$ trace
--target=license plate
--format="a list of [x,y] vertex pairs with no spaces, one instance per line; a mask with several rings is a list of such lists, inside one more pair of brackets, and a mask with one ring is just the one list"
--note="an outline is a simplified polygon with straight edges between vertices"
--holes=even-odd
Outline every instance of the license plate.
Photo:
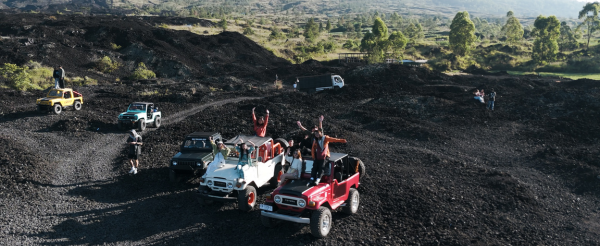
[[273,207],[269,205],[261,204],[260,203],[260,208],[261,210],[265,210],[271,212],[273,211]]

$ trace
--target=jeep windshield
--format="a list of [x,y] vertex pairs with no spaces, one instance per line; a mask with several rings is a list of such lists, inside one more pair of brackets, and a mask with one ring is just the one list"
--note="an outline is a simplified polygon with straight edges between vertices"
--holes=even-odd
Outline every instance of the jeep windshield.
[[62,98],[63,94],[63,92],[59,90],[50,90],[47,95],[47,97]]
[[185,140],[183,147],[186,150],[193,150],[208,151],[212,151],[212,146],[209,140],[205,138],[190,138]]
[[144,104],[130,104],[130,105],[127,111],[130,112],[132,111],[137,112],[145,112],[146,110],[146,105]]

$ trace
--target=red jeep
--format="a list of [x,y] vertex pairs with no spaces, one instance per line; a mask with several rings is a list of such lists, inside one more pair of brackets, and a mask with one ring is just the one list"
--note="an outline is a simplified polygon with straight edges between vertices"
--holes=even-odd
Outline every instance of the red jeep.
[[361,160],[341,153],[331,153],[330,160],[324,167],[324,174],[319,184],[315,186],[310,186],[310,173],[313,161],[305,159],[300,180],[287,180],[285,184],[278,188],[268,195],[265,204],[260,204],[261,214],[261,223],[268,228],[274,226],[276,220],[283,220],[306,224],[310,224],[311,232],[315,237],[320,238],[327,236],[331,228],[332,222],[332,211],[342,206],[342,211],[348,214],[353,214],[357,212],[359,205],[359,193],[357,189],[360,184],[360,178],[365,175],[365,166]]

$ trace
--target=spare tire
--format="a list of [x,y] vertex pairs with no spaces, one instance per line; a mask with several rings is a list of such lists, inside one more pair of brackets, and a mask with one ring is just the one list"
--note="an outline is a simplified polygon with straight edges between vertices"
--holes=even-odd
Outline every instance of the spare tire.
[[285,149],[289,147],[288,141],[282,138],[278,138],[274,140],[276,144],[277,143],[281,143],[279,144]]
[[359,181],[364,179],[362,178],[366,176],[366,168],[363,162],[359,158],[355,157],[350,157],[351,161],[352,160],[350,164],[351,169],[355,174],[357,169],[360,174],[359,179]]

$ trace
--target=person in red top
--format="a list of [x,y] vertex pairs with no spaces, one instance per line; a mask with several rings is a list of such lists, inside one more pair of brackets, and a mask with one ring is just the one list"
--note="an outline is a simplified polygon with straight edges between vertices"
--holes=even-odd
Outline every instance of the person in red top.
[[266,117],[261,116],[257,121],[257,119],[255,115],[255,106],[252,110],[252,114],[254,126],[254,129],[256,136],[261,137],[265,137],[267,124],[268,124],[269,114],[269,110],[266,110]]
[[329,158],[330,154],[328,144],[331,142],[344,143],[348,142],[344,139],[338,139],[324,135],[320,129],[314,132],[315,138],[311,151],[311,153],[313,160],[313,165],[311,171],[311,177],[312,185],[317,185],[319,182],[323,174],[323,167]]

